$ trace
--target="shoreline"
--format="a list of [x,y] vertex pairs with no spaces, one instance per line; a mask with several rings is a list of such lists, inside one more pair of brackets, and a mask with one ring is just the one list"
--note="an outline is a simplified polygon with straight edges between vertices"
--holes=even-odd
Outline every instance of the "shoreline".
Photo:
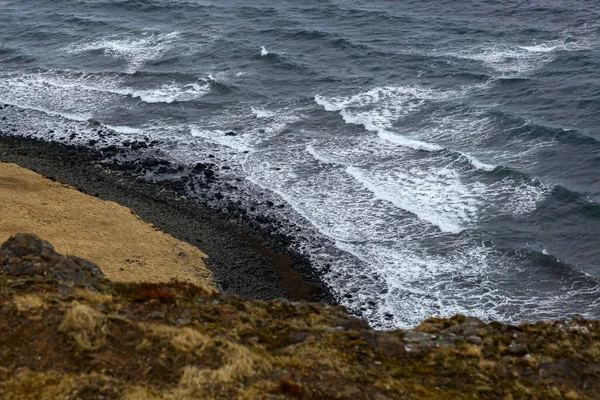
[[[234,218],[221,211],[212,209],[195,200],[186,199],[178,182],[171,180],[149,182],[136,178],[131,170],[102,162],[106,157],[102,151],[92,149],[22,137],[18,137],[0,131],[0,161],[13,163],[70,186],[84,193],[131,208],[143,219],[176,238],[199,248],[209,256],[204,263],[212,272],[218,288],[224,293],[236,294],[244,298],[267,300],[282,298],[295,301],[323,301],[330,304],[338,304],[334,296],[322,281],[307,259],[288,248],[288,238],[274,233],[275,229],[264,228],[243,218]],[[134,159],[133,163],[141,164],[144,160]]]

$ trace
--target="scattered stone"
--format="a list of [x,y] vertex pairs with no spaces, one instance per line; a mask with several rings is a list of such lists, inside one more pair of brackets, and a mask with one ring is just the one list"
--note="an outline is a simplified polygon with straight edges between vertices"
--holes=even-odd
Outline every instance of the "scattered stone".
[[466,341],[473,344],[477,345],[481,345],[483,342],[481,338],[482,337],[476,336],[470,336],[466,338]]
[[525,345],[516,343],[511,343],[513,344],[510,344],[507,350],[508,354],[514,356],[518,357],[522,357],[526,355],[528,353],[528,349]]
[[152,319],[158,320],[165,319],[166,315],[164,312],[160,312],[156,311],[157,312],[152,312],[148,314],[147,313],[147,318]]

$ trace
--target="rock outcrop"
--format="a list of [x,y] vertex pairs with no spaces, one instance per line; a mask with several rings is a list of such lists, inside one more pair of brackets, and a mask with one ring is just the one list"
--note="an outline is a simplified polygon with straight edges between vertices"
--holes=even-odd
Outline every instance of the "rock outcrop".
[[49,243],[32,234],[19,233],[11,238],[0,247],[0,274],[18,277],[23,276],[34,276],[52,278],[62,281],[75,282],[84,285],[90,285],[98,282],[98,278],[104,278],[102,271],[94,264],[84,259],[73,256],[63,256],[55,252],[54,247]]

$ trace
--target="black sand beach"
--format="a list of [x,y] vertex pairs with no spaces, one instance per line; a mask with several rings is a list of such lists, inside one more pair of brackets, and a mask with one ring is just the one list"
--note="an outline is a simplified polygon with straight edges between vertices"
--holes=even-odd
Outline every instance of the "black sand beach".
[[[135,177],[131,168],[124,168],[120,165],[103,163],[106,153],[114,150],[96,151],[84,148],[14,137],[5,132],[0,132],[0,162],[11,162],[32,170],[50,178],[70,185],[85,193],[116,202],[132,209],[142,218],[175,237],[196,246],[209,255],[206,265],[211,269],[220,290],[246,298],[266,299],[285,298],[292,300],[321,301],[336,303],[333,295],[321,282],[308,261],[287,248],[287,240],[264,226],[241,216],[238,210],[234,213],[226,213],[203,206],[198,201],[182,198],[182,187],[175,181],[147,182]],[[132,159],[130,166],[140,164],[144,161]]]

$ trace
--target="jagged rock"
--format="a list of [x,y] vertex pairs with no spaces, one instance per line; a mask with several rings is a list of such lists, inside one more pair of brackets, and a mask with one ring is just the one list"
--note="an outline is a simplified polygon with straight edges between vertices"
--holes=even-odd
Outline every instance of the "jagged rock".
[[89,285],[97,282],[105,276],[96,265],[84,259],[73,256],[66,256],[56,253],[52,245],[32,234],[20,233],[13,236],[0,247],[0,274],[15,276],[39,276],[57,279],[61,281],[70,281],[78,284]]

